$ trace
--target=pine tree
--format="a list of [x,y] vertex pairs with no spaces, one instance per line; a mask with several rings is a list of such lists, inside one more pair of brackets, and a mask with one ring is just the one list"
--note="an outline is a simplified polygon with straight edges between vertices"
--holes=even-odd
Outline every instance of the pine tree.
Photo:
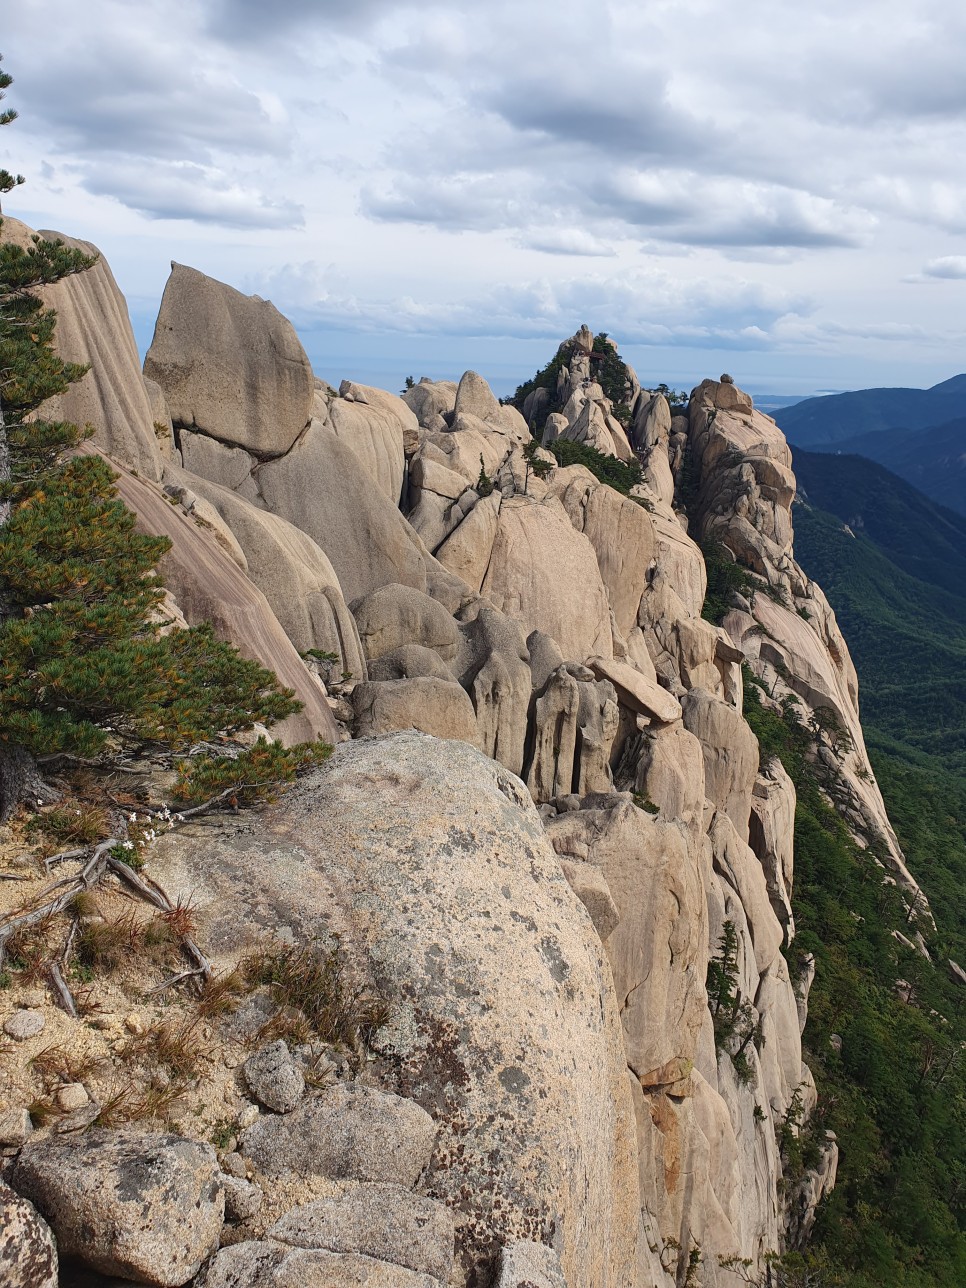
[[[61,361],[52,348],[56,314],[37,295],[38,288],[91,268],[96,259],[64,245],[35,236],[29,249],[0,241],[0,822],[5,820],[27,790],[44,792],[34,758],[62,754],[89,757],[157,741],[175,748],[289,716],[301,706],[271,673],[216,639],[208,626],[160,634],[163,588],[154,568],[171,543],[135,531],[135,517],[116,496],[115,474],[100,456],[71,454],[86,435],[74,425],[35,417],[39,406],[85,374],[87,367]],[[262,755],[259,762],[267,773],[277,757]]]
[[[12,174],[0,166],[0,194],[5,194],[25,181],[24,176]],[[0,110],[0,126],[9,124],[16,119],[18,114],[13,109]],[[12,77],[0,69],[0,102],[5,96],[5,91],[12,82]],[[2,55],[0,55],[0,62],[2,62]]]

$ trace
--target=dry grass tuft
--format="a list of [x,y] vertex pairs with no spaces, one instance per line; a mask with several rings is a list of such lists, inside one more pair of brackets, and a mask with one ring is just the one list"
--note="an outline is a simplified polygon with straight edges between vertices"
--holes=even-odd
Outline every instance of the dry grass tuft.
[[30,1064],[46,1084],[52,1084],[84,1082],[107,1062],[102,1054],[74,1051],[66,1042],[44,1048],[31,1059]]
[[239,968],[250,988],[267,984],[278,1007],[277,1012],[260,1031],[259,1040],[282,1038],[290,1041],[305,1042],[316,1039],[354,1049],[365,1043],[388,1019],[388,1005],[383,998],[366,994],[351,985],[347,977],[340,946],[337,941],[331,948],[318,943],[298,946],[280,945],[266,948],[245,959]]
[[125,1083],[110,1092],[102,1104],[93,1125],[107,1127],[115,1127],[128,1123],[156,1119],[164,1120],[173,1106],[183,1097],[187,1089],[183,1083],[175,1081],[165,1087],[144,1087],[132,1082]]
[[197,1076],[200,1061],[210,1054],[211,1048],[203,1043],[201,1017],[196,1015],[177,1019],[161,1020],[150,1026],[144,1033],[133,1036],[118,1053],[125,1063],[138,1062],[153,1065],[166,1071],[175,1080],[185,1082]]
[[248,990],[243,974],[238,968],[212,977],[204,987],[196,1007],[198,1015],[203,1018],[210,1018],[223,1015],[235,1009],[242,995]]

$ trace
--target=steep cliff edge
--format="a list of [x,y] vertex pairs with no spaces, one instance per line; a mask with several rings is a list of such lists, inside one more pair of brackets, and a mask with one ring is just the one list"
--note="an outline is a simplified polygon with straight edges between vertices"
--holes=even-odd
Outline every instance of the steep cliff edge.
[[[191,826],[158,842],[147,869],[173,899],[194,900],[200,937],[227,979],[266,932],[286,943],[337,945],[360,986],[376,990],[388,1007],[349,1079],[354,1094],[387,1093],[416,1103],[435,1123],[432,1153],[407,1184],[453,1213],[456,1261],[421,1282],[513,1286],[518,1245],[548,1248],[548,1283],[609,1288],[730,1287],[762,1272],[767,1254],[802,1245],[836,1171],[837,1143],[813,1123],[808,1153],[797,1148],[818,1098],[801,1046],[811,973],[794,970],[794,784],[778,760],[762,756],[744,702],[786,715],[794,702],[834,804],[911,906],[910,936],[929,911],[896,841],[863,746],[855,671],[829,605],[793,559],[791,508],[796,484],[782,434],[729,379],[697,386],[684,419],[628,369],[617,389],[611,357],[583,330],[571,341],[541,433],[643,468],[629,497],[580,464],[563,467],[530,434],[549,399],[536,397],[522,413],[499,402],[479,375],[417,385],[404,399],[345,381],[338,392],[313,377],[293,331],[274,310],[188,269],[175,268],[146,367],[157,384],[152,413],[169,438],[135,417],[130,456],[119,433],[99,441],[123,462],[149,461],[161,484],[125,479],[126,503],[168,495],[245,586],[319,729],[338,716],[345,740],[331,763],[262,815]],[[390,1183],[390,1174],[315,1173],[288,1115],[313,1114],[332,1092],[260,1118],[286,1162],[281,1188],[243,1086],[210,1069],[199,1075],[198,1128],[211,1130],[229,1114],[232,1166],[261,1188],[275,1217],[332,1182]],[[256,1284],[265,1257],[281,1266],[290,1244],[262,1217],[240,1218],[203,1282]],[[727,595],[720,624],[703,618],[710,571],[735,560],[747,571]],[[209,1014],[225,1065],[239,1070],[246,1059],[234,1020]],[[254,1271],[223,1271],[229,1243],[252,1248]],[[176,596],[185,609],[204,598],[185,564]],[[335,1249],[329,1233],[319,1255],[367,1255],[362,1247]],[[93,326],[99,343],[122,323],[105,316]],[[223,630],[248,629],[226,612]]]

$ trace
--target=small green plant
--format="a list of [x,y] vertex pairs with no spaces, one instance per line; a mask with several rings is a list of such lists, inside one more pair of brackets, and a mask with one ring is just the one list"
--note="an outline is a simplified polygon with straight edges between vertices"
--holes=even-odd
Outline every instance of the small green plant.
[[494,484],[492,480],[486,473],[484,459],[482,453],[480,455],[480,473],[474,488],[480,497],[485,497],[491,495],[494,490]]
[[718,954],[709,961],[706,982],[709,1008],[712,1015],[716,1048],[729,1054],[740,1083],[749,1084],[754,1078],[754,1072],[748,1056],[748,1048],[754,1042],[757,1048],[762,1042],[761,1018],[757,1017],[753,1006],[742,994],[739,986],[738,939],[736,927],[730,919],[723,924]]
[[634,487],[640,484],[643,476],[641,466],[636,460],[626,463],[615,457],[605,455],[587,444],[574,442],[568,439],[557,439],[547,448],[562,467],[577,464],[583,465],[600,481],[607,484],[624,495],[628,495]]
[[653,802],[644,794],[634,790],[633,795],[634,804],[640,809],[652,815],[657,815],[660,811],[660,807]]
[[213,1124],[208,1138],[214,1146],[220,1151],[226,1150],[230,1142],[235,1135],[235,1126],[231,1119],[225,1118],[217,1121]]

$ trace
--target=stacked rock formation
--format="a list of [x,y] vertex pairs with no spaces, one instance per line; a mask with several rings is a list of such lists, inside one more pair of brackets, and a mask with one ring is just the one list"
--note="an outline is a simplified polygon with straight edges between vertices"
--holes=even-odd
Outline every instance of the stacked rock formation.
[[[117,380],[138,392],[122,436],[108,395],[85,414],[101,430],[94,444],[120,464],[124,499],[157,531],[163,506],[178,533],[169,585],[188,621],[206,615],[276,668],[307,702],[302,720],[325,733],[339,715],[345,739],[332,761],[257,820],[224,827],[215,839],[173,835],[160,842],[151,870],[173,897],[191,893],[218,968],[228,969],[268,925],[299,941],[337,934],[362,975],[388,999],[390,1018],[376,1036],[367,1086],[416,1104],[434,1123],[435,1141],[398,1203],[409,1221],[452,1222],[455,1258],[402,1262],[409,1277],[344,1282],[473,1284],[481,1281],[628,1288],[680,1284],[698,1247],[706,1288],[741,1282],[720,1260],[763,1257],[800,1238],[835,1174],[835,1141],[801,1185],[785,1188],[775,1129],[817,1097],[800,1049],[809,974],[793,986],[782,950],[794,938],[794,787],[777,761],[764,762],[743,713],[742,663],[814,714],[828,708],[850,737],[829,741],[851,826],[884,834],[897,880],[917,899],[863,749],[854,669],[828,603],[793,560],[791,508],[796,486],[782,434],[729,379],[697,386],[686,419],[629,376],[627,432],[591,375],[592,336],[578,332],[542,440],[565,436],[644,465],[638,497],[622,497],[580,465],[533,476],[525,456],[542,390],[519,415],[471,371],[456,382],[422,380],[402,397],[344,381],[339,391],[315,378],[291,326],[268,304],[175,265],[142,376],[132,367],[126,319],[81,277],[56,287],[56,306],[96,320],[68,334],[95,362],[102,346],[127,357]],[[360,1177],[374,1192],[291,1213],[266,1236],[217,1251],[199,1284],[291,1283],[319,1258],[350,1255],[306,1239],[366,1224],[359,1212],[399,1178]],[[737,600],[720,626],[701,618],[707,581],[700,541],[719,543],[774,592]],[[738,1050],[716,1035],[705,988],[709,964],[730,936],[737,989],[757,1039]],[[257,1174],[305,1171],[322,1129],[285,1136],[283,1110],[239,1144]],[[196,584],[188,533],[222,580]],[[298,653],[332,656],[329,695]],[[375,1244],[350,1253],[379,1261]]]

